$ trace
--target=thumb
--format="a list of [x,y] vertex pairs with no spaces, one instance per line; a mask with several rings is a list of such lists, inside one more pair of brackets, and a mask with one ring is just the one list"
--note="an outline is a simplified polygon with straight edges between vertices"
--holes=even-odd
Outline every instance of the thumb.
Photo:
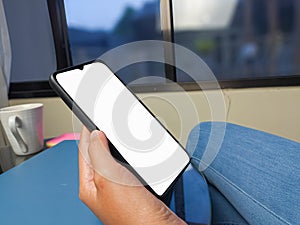
[[96,173],[103,178],[111,182],[112,182],[124,185],[136,186],[141,184],[134,175],[130,172],[123,166],[116,161],[112,156],[110,152],[105,134],[101,131],[93,131],[90,136],[89,154],[92,166]]

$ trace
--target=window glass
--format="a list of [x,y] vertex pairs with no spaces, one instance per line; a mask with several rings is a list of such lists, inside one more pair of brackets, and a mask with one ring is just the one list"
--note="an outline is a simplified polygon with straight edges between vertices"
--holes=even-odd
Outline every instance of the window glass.
[[10,82],[14,83],[25,82],[47,81],[51,73],[53,73],[56,69],[56,63],[55,52],[49,15],[46,1],[31,1],[29,5],[27,1],[11,0],[3,1],[5,12],[11,47],[12,57]]
[[[200,56],[209,66],[219,80],[253,79],[254,78],[279,77],[299,74],[300,68],[300,0],[218,0],[173,0],[174,34],[175,42],[190,49]],[[185,81],[189,78],[178,70],[178,81]]]
[[[94,0],[65,0],[65,8],[67,20],[69,37],[72,59],[74,65],[96,59],[106,52],[114,48],[130,42],[144,40],[162,40],[162,35],[160,23],[160,4],[159,0],[116,0],[112,1]],[[138,63],[128,66],[117,73],[121,79],[126,83],[136,80],[138,78],[146,76],[160,76],[164,77],[164,64],[146,62],[144,63]]]

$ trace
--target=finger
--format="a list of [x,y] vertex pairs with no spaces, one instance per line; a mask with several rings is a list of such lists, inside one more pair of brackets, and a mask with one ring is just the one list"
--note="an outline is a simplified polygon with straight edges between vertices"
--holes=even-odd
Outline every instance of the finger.
[[82,126],[82,128],[80,136],[80,143],[85,144],[90,142],[90,137],[89,139],[90,134],[89,130],[84,126]]
[[87,189],[94,178],[94,171],[92,167],[91,166],[88,154],[89,139],[90,133],[85,127],[83,127],[81,132],[79,145],[78,158],[79,179],[79,188],[81,191]]
[[101,143],[102,142],[106,149],[107,150],[109,151],[108,141],[106,136],[104,132],[103,131],[99,131],[99,138],[101,139]]
[[90,140],[90,133],[88,129],[84,126],[82,126],[82,128],[80,136],[80,140],[79,145],[80,147],[84,147],[84,146],[89,144]]
[[84,126],[83,125],[80,137],[79,147],[79,151],[80,151],[84,160],[89,164],[91,164],[88,152],[88,148],[90,141],[90,131]]
[[78,159],[79,177],[79,182],[80,188],[85,188],[89,183],[93,182],[94,178],[94,171],[90,164],[89,165],[83,157],[81,152],[79,151],[78,155]]
[[120,164],[116,162],[110,153],[108,145],[106,140],[107,140],[104,133],[100,131],[93,131],[90,136],[89,155],[90,155],[91,163],[93,167],[96,172],[94,178],[99,180],[96,184],[104,179],[108,180],[108,181],[120,184],[133,186],[142,185],[133,174]]

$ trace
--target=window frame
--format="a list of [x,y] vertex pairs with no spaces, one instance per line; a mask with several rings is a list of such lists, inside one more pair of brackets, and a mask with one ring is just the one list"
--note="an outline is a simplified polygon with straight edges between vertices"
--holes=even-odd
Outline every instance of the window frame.
[[[69,41],[67,24],[64,4],[64,0],[47,0],[48,7],[53,35],[56,54],[57,70],[72,66],[72,61]],[[274,87],[291,86],[300,86],[300,74],[294,74],[296,75],[279,76],[260,78],[239,79],[233,80],[223,80],[219,81],[219,87],[223,89],[234,88],[232,89],[241,88]],[[130,86],[130,89],[136,93],[159,92],[180,91],[183,89],[187,91],[197,91],[202,90],[196,82],[176,82],[176,67],[166,64],[165,65],[165,70],[166,78],[176,83],[155,84],[135,85]],[[9,95],[9,99],[22,98],[49,97],[53,97],[57,96],[50,86],[48,81],[35,81],[33,82],[15,82],[10,83]],[[172,0],[160,0],[163,40],[169,42],[174,42],[174,28],[173,19]],[[165,56],[169,62],[175,62],[175,58],[174,49],[164,48]],[[208,89],[215,89],[214,82],[206,82],[204,86]]]
[[[56,60],[57,70],[72,66],[71,54],[70,50],[68,34],[65,10],[64,4],[63,0],[47,0],[47,4],[49,13],[50,20],[53,36],[54,44],[56,55]],[[19,82],[11,82],[8,95],[9,99],[25,98],[46,97],[56,97],[57,95],[53,90],[48,81]]]

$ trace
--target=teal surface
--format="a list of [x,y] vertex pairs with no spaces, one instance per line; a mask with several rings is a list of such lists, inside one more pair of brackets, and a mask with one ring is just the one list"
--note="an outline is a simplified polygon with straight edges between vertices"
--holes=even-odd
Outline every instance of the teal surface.
[[[35,156],[16,167],[8,171],[0,176],[0,225],[17,225],[21,224],[32,225],[81,225],[85,224],[92,225],[100,225],[102,224],[94,215],[78,198],[78,147],[76,141],[65,141]],[[207,186],[201,175],[190,166],[184,174],[184,185],[185,209],[186,219],[194,224],[199,223],[208,224],[210,213],[210,204]],[[171,208],[174,210],[174,204]]]
[[1,175],[0,176],[0,225],[16,225],[20,224],[33,225],[84,225],[82,224],[97,225],[102,224],[78,198],[78,185],[77,144],[75,141],[66,141],[58,145],[41,153],[18,166]]

